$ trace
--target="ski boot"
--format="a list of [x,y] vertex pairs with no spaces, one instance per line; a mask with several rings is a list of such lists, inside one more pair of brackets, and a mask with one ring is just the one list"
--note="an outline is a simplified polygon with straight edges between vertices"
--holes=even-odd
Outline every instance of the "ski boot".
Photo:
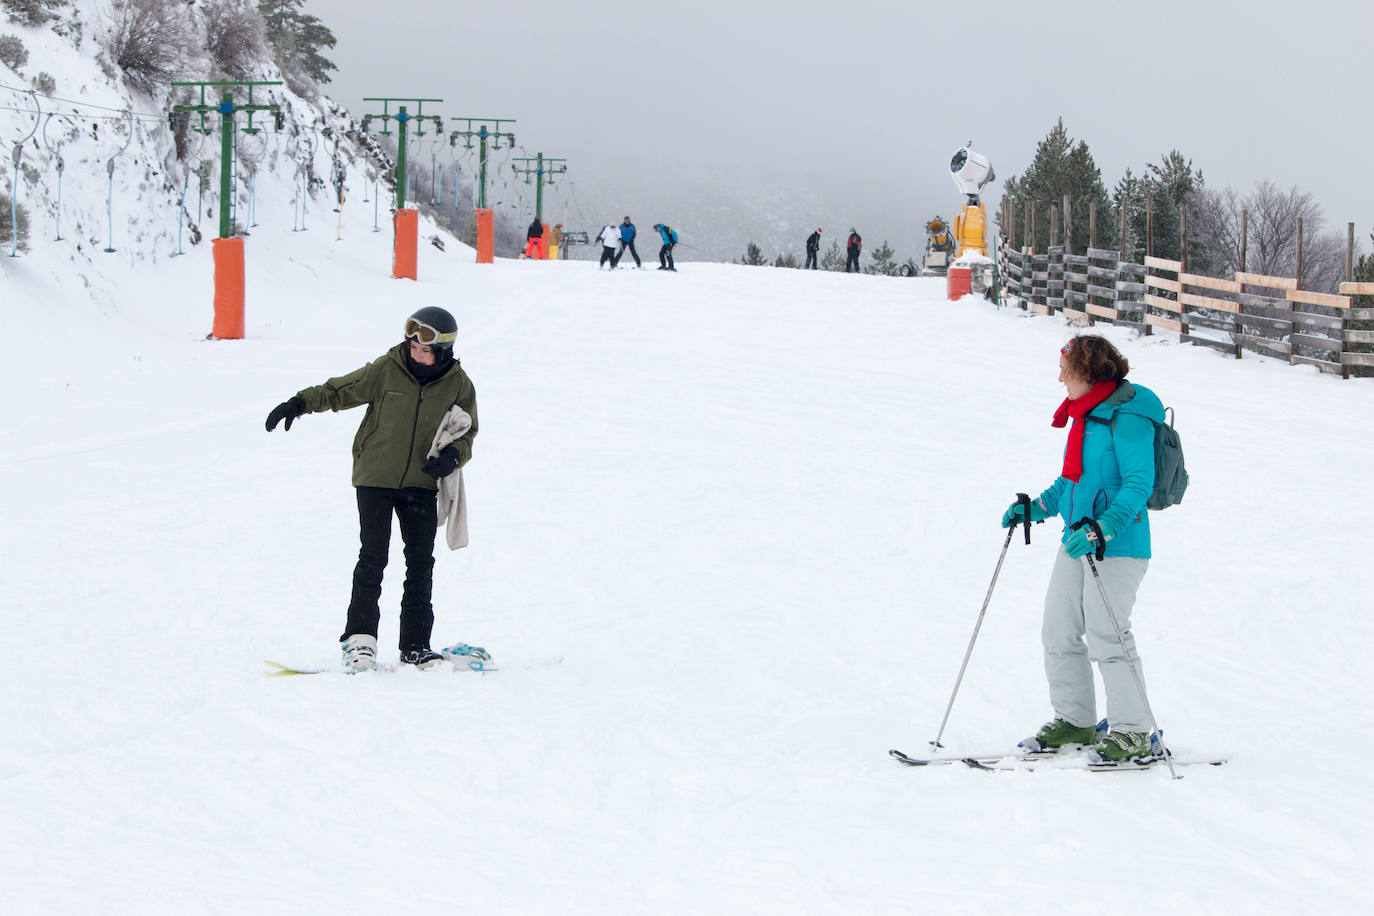
[[1092,749],[1092,755],[1098,762],[1107,763],[1135,762],[1153,759],[1159,756],[1159,748],[1147,732],[1128,732],[1111,730],[1100,738]]
[[435,667],[443,661],[443,656],[426,647],[418,649],[403,650],[400,654],[400,660],[403,665],[410,665],[422,670],[426,670]]
[[1034,736],[1022,740],[1018,745],[1029,753],[1054,752],[1067,747],[1075,747],[1094,744],[1097,739],[1097,734],[1094,726],[1078,727],[1061,718],[1057,718],[1045,724]]
[[342,666],[344,671],[351,674],[375,669],[377,666],[376,659],[377,641],[375,636],[364,634],[355,634],[346,638],[342,644]]

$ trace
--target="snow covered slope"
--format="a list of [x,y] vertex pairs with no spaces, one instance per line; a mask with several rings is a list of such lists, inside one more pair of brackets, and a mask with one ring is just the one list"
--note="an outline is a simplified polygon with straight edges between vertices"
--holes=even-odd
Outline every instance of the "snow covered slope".
[[[281,912],[446,904],[520,912],[898,912],[925,905],[979,912],[1097,912],[1105,903],[1274,912],[1365,909],[1374,806],[1364,788],[1371,745],[1369,507],[1361,480],[1374,459],[1370,384],[1118,334],[1139,378],[1177,409],[1194,483],[1183,506],[1155,518],[1156,555],[1135,615],[1154,706],[1178,753],[1230,755],[1226,768],[1117,775],[904,770],[885,756],[891,745],[918,753],[936,729],[1002,541],[997,519],[1014,492],[1045,486],[1057,471],[1064,433],[1050,428],[1063,323],[942,300],[940,283],[719,265],[606,273],[585,262],[474,262],[470,249],[422,250],[419,283],[389,279],[390,242],[360,200],[345,208],[345,234],[291,231],[286,208],[248,240],[248,340],[209,343],[209,254],[106,268],[90,289],[47,249],[0,265],[7,421],[3,443],[4,723],[0,770],[0,840],[10,912]],[[289,431],[263,432],[266,411],[299,388],[363,364],[397,340],[402,317],[424,304],[443,304],[460,318],[459,352],[478,389],[483,427],[467,474],[473,546],[438,557],[436,645],[467,640],[509,660],[561,654],[562,665],[481,676],[436,672],[266,679],[261,662],[333,663],[357,542],[348,446],[361,414],[305,416]],[[1038,644],[1039,605],[1057,535],[1046,525],[1010,553],[944,741],[954,751],[1009,747],[1048,716]],[[383,598],[382,659],[393,661],[401,560],[397,543]]]
[[[40,179],[21,178],[36,240],[21,258],[0,257],[0,384],[8,397],[0,456],[0,627],[6,659],[0,686],[0,847],[7,913],[276,913],[428,906],[570,913],[881,913],[954,907],[966,912],[1085,913],[1162,903],[1170,911],[1367,912],[1373,904],[1362,870],[1374,838],[1365,764],[1372,750],[1368,467],[1374,466],[1373,386],[1248,357],[1244,361],[1105,329],[1177,415],[1194,481],[1183,505],[1154,518],[1155,557],[1134,615],[1154,708],[1179,755],[1229,755],[1221,769],[1115,774],[902,769],[885,755],[893,745],[918,754],[935,734],[1004,536],[996,523],[1015,492],[1045,487],[1058,470],[1065,434],[1049,427],[1064,323],[943,299],[941,282],[703,264],[608,274],[589,262],[475,261],[471,248],[421,246],[419,282],[390,280],[391,235],[357,185],[338,216],[314,198],[299,229],[293,184],[302,154],[323,174],[330,156],[288,132],[265,151],[248,254],[247,340],[210,342],[211,261],[204,243],[173,259],[180,174],[164,131],[137,135],[115,174],[114,254],[104,253],[106,133],[84,126],[68,139],[62,242],[55,239],[52,162],[26,147]],[[262,663],[333,664],[358,543],[348,450],[360,413],[313,415],[267,435],[266,412],[298,389],[359,366],[397,341],[404,316],[432,303],[459,316],[459,352],[480,393],[481,431],[467,476],[472,547],[437,558],[435,643],[474,642],[508,663],[561,655],[563,664],[479,676],[440,671],[267,679]],[[1048,717],[1039,646],[1039,607],[1058,533],[1045,525],[1010,551],[944,741],[955,752],[1008,748]],[[119,108],[131,100],[100,83],[96,69],[34,39],[29,70],[55,70],[59,95]],[[383,597],[382,660],[394,661],[401,557],[398,537]]]

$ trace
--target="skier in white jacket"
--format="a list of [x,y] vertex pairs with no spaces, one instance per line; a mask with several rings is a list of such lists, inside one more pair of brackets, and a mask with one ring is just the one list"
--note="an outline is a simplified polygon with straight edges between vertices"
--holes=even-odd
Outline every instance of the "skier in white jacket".
[[611,270],[616,267],[618,260],[616,252],[621,243],[621,237],[618,225],[612,222],[607,224],[597,238],[604,245],[599,265],[599,269],[605,265],[608,259],[611,263]]

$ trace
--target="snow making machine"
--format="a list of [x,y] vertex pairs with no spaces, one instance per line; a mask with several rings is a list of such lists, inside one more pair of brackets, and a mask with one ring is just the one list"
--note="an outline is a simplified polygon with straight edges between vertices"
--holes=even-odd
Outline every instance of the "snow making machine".
[[942,276],[946,274],[949,265],[954,256],[955,240],[949,224],[943,217],[937,216],[925,223],[927,238],[920,272],[920,276]]
[[980,198],[981,189],[996,178],[991,162],[986,157],[972,149],[972,141],[956,152],[951,161],[950,168],[952,178],[959,190],[965,195],[966,201],[954,225],[955,259],[963,258],[965,254],[976,252],[984,257],[988,255],[986,210]]

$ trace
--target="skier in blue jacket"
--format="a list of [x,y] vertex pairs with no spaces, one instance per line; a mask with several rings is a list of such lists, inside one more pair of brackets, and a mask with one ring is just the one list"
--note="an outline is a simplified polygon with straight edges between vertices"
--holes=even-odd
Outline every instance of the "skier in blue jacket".
[[[1069,394],[1054,416],[1053,425],[1062,428],[1072,421],[1061,475],[1030,504],[1031,522],[1059,515],[1065,525],[1045,601],[1041,638],[1054,718],[1023,745],[1045,749],[1092,744],[1097,758],[1110,762],[1151,756],[1150,728],[1141,667],[1130,628],[1130,614],[1152,553],[1146,505],[1154,485],[1154,427],[1166,419],[1160,399],[1148,389],[1124,380],[1129,368],[1128,360],[1104,337],[1084,334],[1069,341],[1060,352],[1060,379]],[[1084,517],[1094,519],[1106,540],[1105,557],[1096,564],[1124,639],[1118,639],[1108,611],[1082,557],[1097,547],[1092,527],[1070,528]],[[1095,660],[1103,680],[1110,731],[1099,741],[1094,730],[1097,720],[1092,665]],[[1015,503],[1003,514],[1002,527],[1009,527],[1024,511]],[[1138,688],[1131,673],[1127,650],[1143,686]]]
[[629,216],[625,216],[619,228],[621,242],[619,251],[615,257],[616,264],[628,248],[633,257],[637,268],[642,269],[642,262],[635,248],[634,241],[636,234],[636,229]]
[[655,224],[653,228],[659,232],[663,244],[659,252],[660,264],[659,270],[675,271],[674,261],[672,251],[678,241],[677,233],[669,227],[663,224]]

